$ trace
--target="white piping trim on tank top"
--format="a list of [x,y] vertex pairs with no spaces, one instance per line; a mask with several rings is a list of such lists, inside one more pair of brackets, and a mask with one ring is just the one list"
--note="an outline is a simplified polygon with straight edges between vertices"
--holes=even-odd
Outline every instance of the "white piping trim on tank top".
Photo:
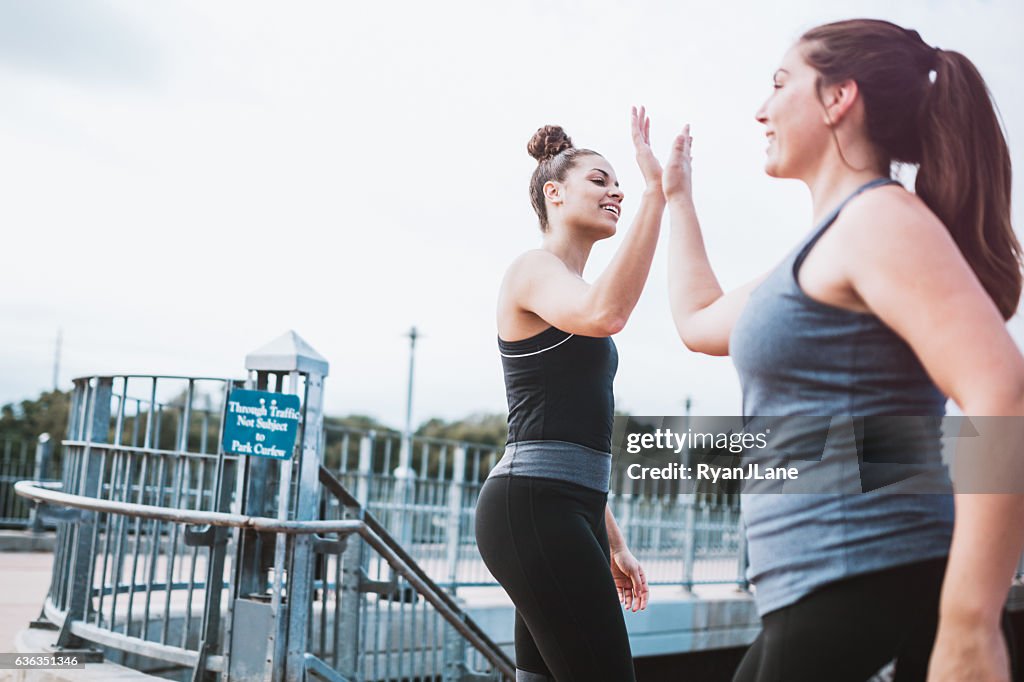
[[556,348],[575,336],[575,334],[570,334],[568,337],[549,347],[534,352],[512,355],[503,353],[499,350],[500,356],[507,358],[518,358],[536,355]]

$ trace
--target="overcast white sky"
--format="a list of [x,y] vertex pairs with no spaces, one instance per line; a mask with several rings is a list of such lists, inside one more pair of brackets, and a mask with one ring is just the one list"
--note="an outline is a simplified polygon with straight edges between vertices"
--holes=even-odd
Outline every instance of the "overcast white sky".
[[[1024,61],[1024,5],[1019,0],[840,2],[484,2],[393,3],[135,2],[0,0],[0,231],[0,403],[33,397],[50,386],[56,330],[64,328],[61,386],[82,374],[127,372],[241,377],[245,353],[293,328],[332,363],[326,396],[327,413],[363,412],[400,426],[404,413],[409,326],[419,326],[414,420],[506,410],[493,324],[495,295],[503,270],[515,255],[540,243],[526,188],[534,164],[524,147],[535,128],[548,122],[563,125],[578,144],[600,150],[617,169],[627,197],[620,231],[630,224],[642,183],[633,161],[628,126],[629,105],[642,102],[651,110],[653,146],[661,159],[681,123],[692,122],[696,197],[712,261],[725,287],[736,286],[772,266],[810,227],[810,202],[801,184],[768,179],[762,172],[764,137],[752,114],[770,91],[771,75],[786,48],[803,30],[826,21],[857,16],[883,17],[916,29],[933,45],[962,51],[977,63],[1000,107],[1020,178],[1024,113],[1019,67]],[[638,414],[678,414],[688,393],[698,414],[735,414],[739,409],[738,385],[730,361],[688,354],[673,333],[666,297],[665,252],[660,251],[641,302],[617,342],[621,357],[616,392],[619,408]],[[596,246],[585,276],[598,274],[620,241],[618,237]],[[1014,224],[1021,226],[1021,183],[1014,182]]]

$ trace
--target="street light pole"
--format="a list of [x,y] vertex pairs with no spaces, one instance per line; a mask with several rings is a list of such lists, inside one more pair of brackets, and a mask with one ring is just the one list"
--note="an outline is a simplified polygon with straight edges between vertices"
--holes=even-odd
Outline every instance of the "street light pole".
[[408,334],[410,341],[409,371],[408,378],[407,404],[404,434],[406,439],[411,439],[412,433],[412,404],[413,390],[414,368],[415,347],[418,336],[417,328],[413,325]]
[[413,486],[415,473],[411,467],[412,443],[412,404],[414,369],[415,344],[419,335],[414,325],[407,334],[410,340],[410,351],[406,419],[399,452],[399,463],[393,474],[395,480],[393,500],[395,511],[391,524],[391,530],[399,539],[403,546],[408,546],[412,540],[412,530],[409,515],[414,495]]

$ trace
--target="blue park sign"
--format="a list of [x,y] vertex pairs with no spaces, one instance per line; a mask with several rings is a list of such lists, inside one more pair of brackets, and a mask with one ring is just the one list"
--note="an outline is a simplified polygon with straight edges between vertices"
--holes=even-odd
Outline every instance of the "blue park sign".
[[224,452],[239,455],[251,455],[281,459],[289,459],[292,455],[301,417],[299,396],[295,395],[255,390],[235,389],[229,393],[223,432],[222,447]]

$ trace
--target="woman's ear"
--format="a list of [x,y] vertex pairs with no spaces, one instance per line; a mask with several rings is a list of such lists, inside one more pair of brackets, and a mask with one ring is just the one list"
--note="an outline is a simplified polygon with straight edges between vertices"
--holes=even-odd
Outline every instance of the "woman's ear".
[[860,98],[858,85],[853,79],[848,80],[823,88],[821,94],[822,105],[823,105],[826,124],[833,128],[851,113]]
[[546,199],[554,204],[558,204],[562,203],[562,184],[555,181],[547,181],[543,187],[543,193]]

